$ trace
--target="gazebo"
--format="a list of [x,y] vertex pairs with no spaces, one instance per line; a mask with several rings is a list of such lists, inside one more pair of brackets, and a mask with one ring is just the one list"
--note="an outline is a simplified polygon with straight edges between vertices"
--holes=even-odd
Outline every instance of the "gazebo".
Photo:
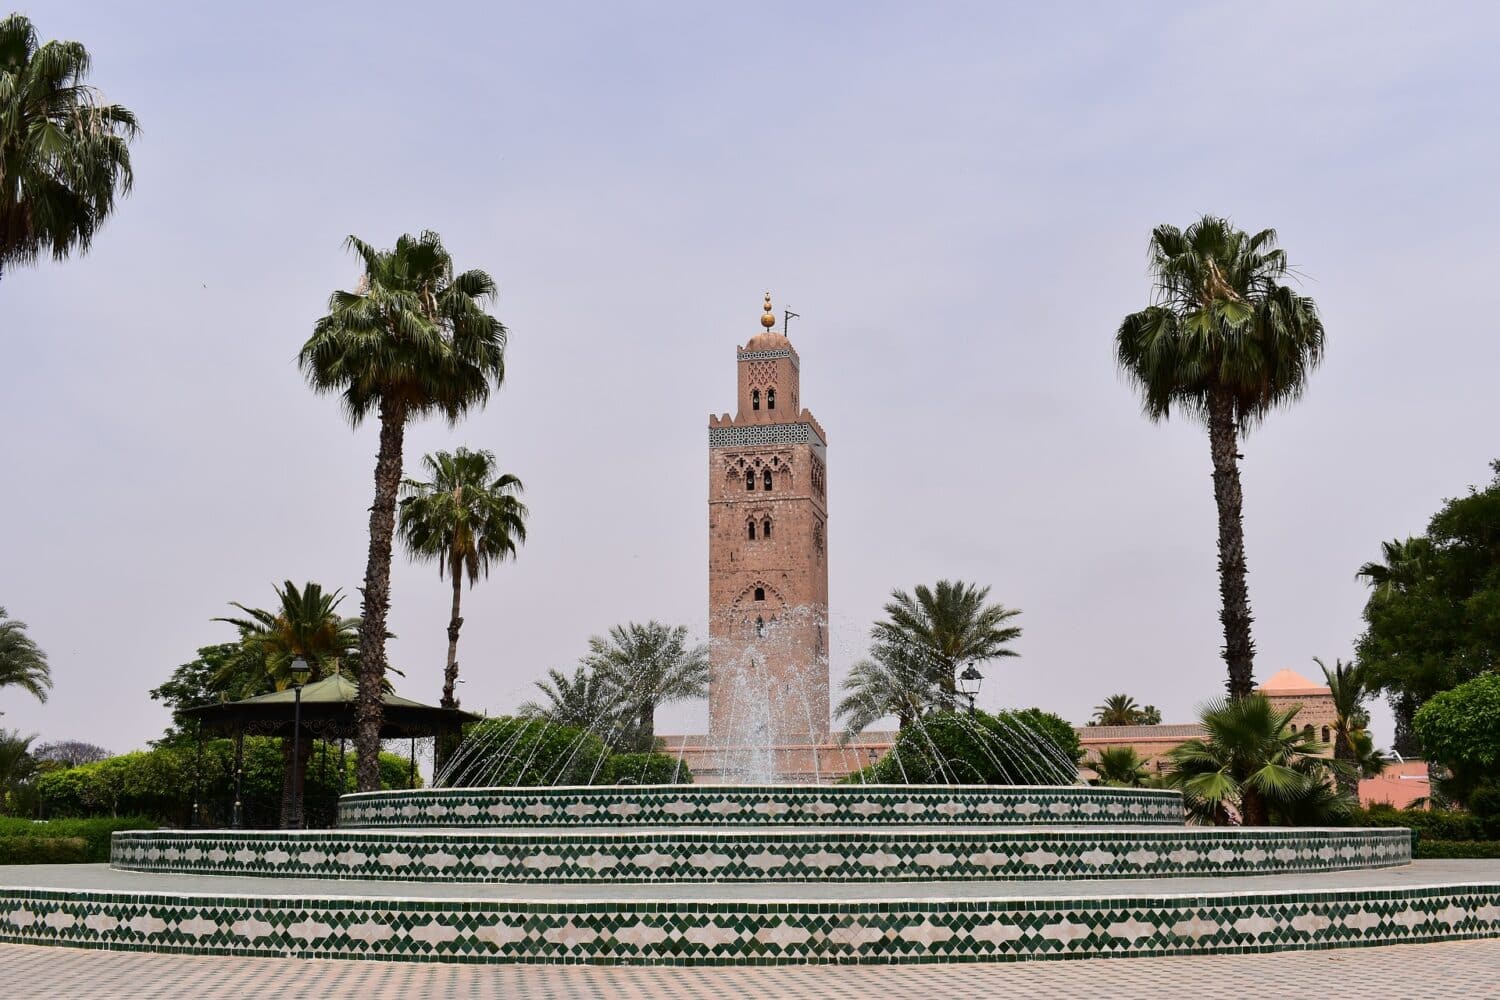
[[[355,705],[358,693],[356,684],[339,673],[299,688],[289,688],[236,701],[206,704],[185,710],[182,715],[197,720],[200,742],[204,735],[232,736],[235,740],[235,828],[241,825],[240,807],[243,775],[243,740],[246,735],[278,737],[304,736],[330,741],[353,738],[356,733]],[[412,739],[411,768],[415,773],[415,740],[459,731],[463,725],[481,720],[479,716],[460,710],[422,704],[387,690],[382,697],[383,716],[380,739]]]

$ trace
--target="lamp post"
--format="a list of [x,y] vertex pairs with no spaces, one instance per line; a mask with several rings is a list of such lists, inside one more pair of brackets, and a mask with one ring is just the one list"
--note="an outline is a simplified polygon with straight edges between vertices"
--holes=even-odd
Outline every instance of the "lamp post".
[[967,698],[969,703],[968,710],[971,717],[975,714],[975,700],[982,681],[982,675],[971,661],[958,676],[959,689]]
[[290,673],[294,688],[294,718],[292,763],[293,771],[292,810],[292,826],[299,829],[304,828],[302,801],[302,770],[300,758],[300,716],[301,690],[310,677],[311,669],[306,660],[298,656],[290,665]]

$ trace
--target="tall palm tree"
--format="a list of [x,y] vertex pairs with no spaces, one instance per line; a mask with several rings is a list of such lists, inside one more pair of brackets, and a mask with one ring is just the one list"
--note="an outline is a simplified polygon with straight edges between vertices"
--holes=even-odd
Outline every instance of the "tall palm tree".
[[1022,634],[1020,628],[1008,623],[1021,612],[998,603],[986,604],[990,588],[957,581],[940,580],[932,589],[919,584],[911,594],[897,589],[884,609],[887,618],[872,626],[872,638],[888,657],[904,660],[908,668],[929,676],[941,694],[943,703],[933,707],[952,708],[956,706],[958,672],[967,664],[980,664],[996,658],[1019,655],[1008,645]]
[[406,423],[415,418],[439,412],[451,422],[483,404],[503,380],[506,330],[483,306],[497,294],[494,280],[482,270],[455,273],[451,258],[436,232],[424,232],[419,236],[402,235],[393,250],[380,250],[351,235],[346,245],[360,257],[364,271],[358,290],[333,292],[327,315],[320,319],[299,354],[299,364],[315,391],[340,393],[349,419],[356,426],[373,413],[378,415],[380,426],[363,593],[356,735],[358,789],[364,792],[380,788],[379,751],[392,548]]
[[1336,659],[1332,671],[1321,659],[1314,657],[1314,661],[1322,671],[1330,691],[1335,717],[1333,725],[1333,757],[1349,766],[1337,774],[1339,792],[1352,799],[1357,797],[1361,757],[1357,744],[1357,734],[1367,731],[1369,716],[1362,706],[1369,693],[1363,671],[1355,664]]
[[399,530],[408,551],[414,558],[437,562],[440,575],[452,578],[452,601],[441,704],[444,708],[457,708],[455,689],[458,673],[457,646],[463,619],[461,615],[462,582],[466,576],[471,589],[481,575],[487,576],[492,563],[515,557],[519,545],[525,543],[527,508],[518,497],[524,486],[515,475],[497,473],[495,456],[487,450],[473,451],[460,447],[453,454],[442,450],[423,458],[431,482],[404,480]]
[[1142,710],[1133,697],[1126,694],[1116,694],[1108,697],[1103,704],[1095,707],[1095,715],[1089,725],[1110,726],[1126,726],[1139,724],[1142,717]]
[[1356,578],[1362,579],[1373,588],[1370,600],[1380,602],[1407,591],[1427,574],[1427,559],[1432,553],[1432,541],[1424,536],[1413,536],[1404,540],[1396,539],[1381,543],[1382,560],[1364,563],[1356,573]]
[[946,702],[945,696],[929,672],[916,667],[912,658],[900,656],[888,646],[877,644],[871,649],[871,656],[852,665],[843,685],[845,695],[835,709],[835,715],[843,721],[843,741],[864,730],[881,718],[892,716],[897,719],[899,728],[904,730],[935,706]]
[[1186,741],[1170,753],[1170,782],[1182,791],[1191,815],[1220,824],[1228,822],[1231,810],[1238,813],[1245,825],[1262,826],[1270,821],[1272,807],[1291,810],[1309,799],[1314,784],[1323,779],[1328,763],[1317,755],[1325,748],[1312,737],[1310,730],[1290,726],[1298,708],[1276,709],[1264,695],[1254,694],[1247,697],[1213,702],[1200,713],[1205,736]]
[[14,685],[29,693],[44,703],[52,684],[47,656],[26,633],[27,626],[19,620],[8,618],[4,607],[0,607],[0,688]]
[[129,193],[133,179],[128,147],[139,131],[135,115],[123,106],[103,102],[99,90],[82,82],[90,72],[91,56],[78,41],[50,41],[40,45],[32,22],[21,14],[11,14],[0,21],[0,275],[8,265],[32,263],[44,253],[61,260],[75,249],[86,253],[99,226],[113,210],[116,193]]
[[622,714],[634,724],[634,743],[639,750],[651,750],[655,748],[654,717],[657,707],[672,702],[706,696],[709,676],[709,654],[705,645],[688,646],[686,626],[671,627],[653,620],[645,624],[631,623],[612,627],[606,637],[596,636],[589,640],[589,652],[582,661],[583,666],[606,679],[617,693]]
[[[239,651],[221,668],[217,683],[225,685],[257,675],[278,691],[292,683],[290,672],[292,662],[300,658],[309,664],[314,681],[340,671],[343,660],[359,655],[359,619],[340,616],[337,612],[343,598],[339,591],[325,592],[318,583],[309,582],[300,589],[290,580],[275,591],[279,603],[274,610],[251,608],[237,602],[231,602],[244,616],[214,618],[235,626],[240,632]],[[314,746],[311,739],[299,740],[297,760],[292,759],[292,741],[283,739],[284,777],[282,793],[281,822],[283,827],[300,827],[299,802],[293,790],[303,783]]]
[[1115,339],[1117,363],[1142,394],[1145,414],[1154,421],[1166,420],[1174,410],[1208,426],[1218,519],[1218,555],[1224,648],[1230,698],[1245,698],[1253,692],[1253,644],[1242,525],[1243,498],[1238,465],[1240,438],[1277,406],[1298,399],[1324,351],[1324,330],[1314,302],[1281,283],[1290,268],[1273,229],[1247,235],[1222,218],[1206,216],[1183,231],[1165,224],[1153,230],[1150,249],[1155,302],[1123,319]]
[[548,679],[536,681],[535,685],[546,697],[546,704],[530,701],[522,704],[518,711],[523,716],[545,718],[557,724],[607,734],[615,728],[618,712],[618,691],[607,675],[580,664],[571,678],[554,668],[548,670]]

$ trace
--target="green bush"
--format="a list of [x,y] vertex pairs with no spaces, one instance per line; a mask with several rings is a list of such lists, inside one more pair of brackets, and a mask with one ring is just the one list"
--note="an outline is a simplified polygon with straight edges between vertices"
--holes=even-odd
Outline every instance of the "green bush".
[[[197,826],[228,826],[232,820],[235,786],[233,740],[206,741],[200,750],[195,744],[177,744],[42,774],[35,783],[39,805],[43,817],[145,816],[155,825],[191,826],[197,801]],[[278,824],[285,767],[281,740],[251,737],[244,740],[242,818],[248,828],[273,828]],[[341,764],[337,745],[315,742],[304,786],[304,810],[309,827],[332,826],[339,796],[354,789],[355,754],[346,753]],[[408,788],[409,765],[405,757],[382,752],[380,761],[383,788]]]
[[1418,859],[1500,859],[1500,840],[1457,841],[1420,838],[1416,843],[1413,856]]
[[594,733],[538,718],[496,717],[469,726],[453,766],[449,785],[473,787],[481,785],[512,786],[583,785],[604,783],[601,778],[609,753],[602,740]]
[[[104,817],[82,819],[64,819],[39,822],[15,818],[0,818],[0,852],[12,840],[79,840],[84,846],[84,857],[77,860],[96,862],[108,861],[112,833],[118,830],[154,829],[158,826],[157,822],[146,816]],[[31,863],[21,861],[5,863]]]
[[690,784],[693,780],[691,772],[686,762],[674,755],[661,752],[628,752],[609,755],[596,784]]
[[1354,810],[1350,820],[1353,826],[1385,827],[1407,827],[1418,831],[1422,840],[1453,841],[1476,841],[1485,839],[1483,824],[1473,814],[1451,810],[1397,809],[1383,803],[1365,808]]
[[1076,765],[1082,755],[1073,726],[1056,716],[1034,708],[1016,712],[966,714],[946,712],[930,714],[902,731],[889,752],[873,764],[842,779],[843,783],[1048,785],[1071,782],[1076,776]]
[[92,861],[87,842],[81,837],[16,836],[0,838],[0,865],[55,864],[71,864]]

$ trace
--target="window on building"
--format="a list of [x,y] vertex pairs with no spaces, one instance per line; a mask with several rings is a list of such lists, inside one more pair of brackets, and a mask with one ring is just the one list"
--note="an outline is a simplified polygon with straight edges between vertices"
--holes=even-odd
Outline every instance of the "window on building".
[[773,488],[773,481],[771,469],[766,469],[763,473],[763,489],[770,492]]
[[767,410],[775,410],[775,388],[768,388],[766,391],[766,406]]
[[761,397],[759,389],[752,390],[752,410],[759,410]]
[[765,591],[763,587],[755,587],[753,594],[753,599],[758,602],[763,602],[765,599]]
[[763,639],[766,635],[766,626],[763,617],[757,615],[756,624],[756,636]]
[[762,538],[770,538],[772,535],[772,522],[770,518],[765,518],[762,523]]
[[1309,724],[1305,724],[1303,727],[1303,736],[1307,739],[1312,739],[1314,735],[1313,725]]
[[1324,743],[1330,742],[1330,728],[1326,725],[1322,727],[1321,734],[1321,738]]
[[753,491],[755,488],[755,474],[753,469],[747,469],[745,482],[747,491]]
[[748,540],[756,540],[756,521],[752,519],[747,522],[747,534]]

